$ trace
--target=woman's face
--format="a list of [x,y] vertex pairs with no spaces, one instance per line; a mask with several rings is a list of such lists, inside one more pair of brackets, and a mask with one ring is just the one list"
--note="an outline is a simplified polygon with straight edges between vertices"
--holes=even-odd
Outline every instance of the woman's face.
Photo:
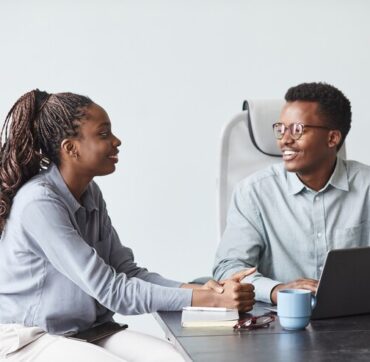
[[106,175],[115,171],[115,165],[118,161],[118,148],[122,142],[112,134],[110,119],[104,109],[98,105],[94,103],[87,107],[86,114],[81,121],[79,129],[79,135],[75,141],[76,150],[78,157],[78,174],[83,174],[90,177]]

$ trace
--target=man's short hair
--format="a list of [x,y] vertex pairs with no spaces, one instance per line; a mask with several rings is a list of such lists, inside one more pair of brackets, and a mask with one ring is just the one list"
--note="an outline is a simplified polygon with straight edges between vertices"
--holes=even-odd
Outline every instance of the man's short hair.
[[318,102],[318,110],[321,115],[323,115],[330,128],[337,129],[341,132],[342,138],[340,143],[337,148],[338,151],[343,143],[351,127],[351,105],[348,99],[340,90],[333,86],[322,82],[316,83],[303,83],[293,87],[289,88],[285,96],[286,102],[301,101]]

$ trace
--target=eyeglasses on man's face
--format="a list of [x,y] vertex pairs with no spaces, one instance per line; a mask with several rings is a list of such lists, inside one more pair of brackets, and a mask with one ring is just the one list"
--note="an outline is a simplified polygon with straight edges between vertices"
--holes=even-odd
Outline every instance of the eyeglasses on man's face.
[[236,330],[245,330],[243,329],[250,330],[260,328],[264,328],[269,327],[270,323],[275,321],[276,316],[272,315],[274,314],[269,313],[259,316],[254,316],[239,320],[237,324],[233,327],[235,331]]
[[331,128],[324,126],[309,125],[297,122],[296,123],[292,123],[288,126],[280,122],[277,122],[272,125],[275,138],[279,140],[283,138],[286,131],[288,128],[292,139],[297,140],[301,137],[304,132],[305,127],[306,128],[317,128],[322,129],[331,130]]

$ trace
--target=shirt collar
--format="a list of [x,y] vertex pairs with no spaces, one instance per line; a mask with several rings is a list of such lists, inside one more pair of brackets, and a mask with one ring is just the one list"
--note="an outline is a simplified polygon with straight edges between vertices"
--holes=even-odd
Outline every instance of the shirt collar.
[[67,205],[74,214],[79,208],[84,207],[90,212],[91,211],[98,208],[94,200],[91,189],[91,182],[88,186],[86,190],[83,194],[81,198],[82,202],[82,205],[78,202],[68,188],[57,166],[52,163],[49,167],[47,172],[49,177],[56,187],[61,195],[62,195]]
[[344,160],[338,157],[337,156],[337,161],[336,166],[332,175],[328,182],[328,184],[330,184],[334,187],[341,190],[345,191],[349,191],[349,184],[347,170],[346,165]]
[[[328,182],[320,191],[324,191],[329,185],[333,186],[333,187],[344,191],[348,191],[349,187],[347,171],[344,160],[338,157],[337,158],[336,165],[334,170]],[[286,171],[286,177],[288,194],[293,195],[297,194],[304,189],[308,189],[307,187],[299,178],[295,173]]]
[[297,194],[303,190],[306,187],[299,178],[296,174],[297,173],[285,171],[286,172],[287,190],[289,195],[293,195]]

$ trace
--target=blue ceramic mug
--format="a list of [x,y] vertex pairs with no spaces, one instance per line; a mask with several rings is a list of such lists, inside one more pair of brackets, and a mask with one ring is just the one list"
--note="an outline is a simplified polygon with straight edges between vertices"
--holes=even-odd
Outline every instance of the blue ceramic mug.
[[311,291],[302,289],[286,289],[278,291],[277,300],[277,308],[279,320],[281,325],[284,329],[291,330],[296,330],[303,329],[309,324],[310,318],[312,311],[316,304],[316,298],[312,295]]

